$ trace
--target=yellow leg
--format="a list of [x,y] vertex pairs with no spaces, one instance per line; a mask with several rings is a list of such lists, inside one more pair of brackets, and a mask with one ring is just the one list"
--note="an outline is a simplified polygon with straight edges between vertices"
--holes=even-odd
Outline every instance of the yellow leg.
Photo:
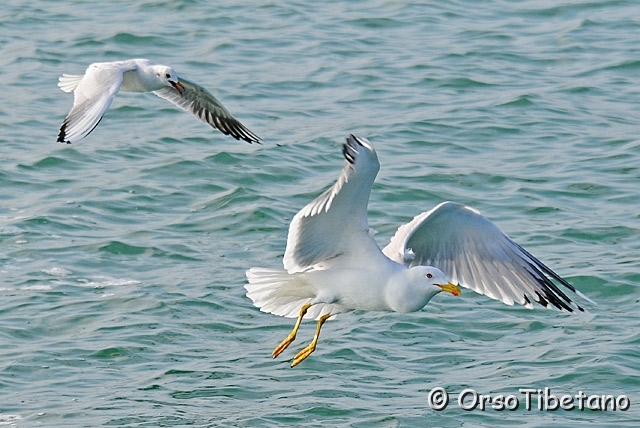
[[322,326],[325,322],[332,314],[324,314],[318,321],[316,331],[313,339],[311,343],[297,354],[292,362],[291,367],[294,367],[308,357],[311,353],[315,351],[317,343],[319,338],[320,332]]
[[295,339],[299,328],[303,318],[307,311],[312,305],[309,303],[303,305],[301,309],[295,325],[291,333],[276,347],[272,353],[272,357],[275,358],[287,348]]

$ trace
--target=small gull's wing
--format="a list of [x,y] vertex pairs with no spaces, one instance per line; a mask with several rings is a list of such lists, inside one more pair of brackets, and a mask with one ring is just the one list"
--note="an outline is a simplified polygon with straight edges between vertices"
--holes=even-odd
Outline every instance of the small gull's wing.
[[572,301],[558,286],[559,284],[593,303],[566,281],[512,240],[493,223],[474,209],[454,202],[444,202],[432,209],[417,216],[410,222],[400,227],[383,253],[392,259],[407,266],[426,265],[434,266],[442,270],[452,282],[509,305],[515,302],[531,308],[531,299],[546,307],[553,306],[561,310],[584,310]]
[[65,92],[74,91],[74,104],[71,110],[62,123],[58,136],[57,141],[63,143],[72,143],[85,137],[97,126],[103,116],[109,108],[122,83],[124,72],[135,68],[135,66],[124,67],[123,62],[99,63],[90,65],[83,76],[64,75],[60,77],[58,86]]
[[241,139],[250,143],[259,143],[261,139],[231,115],[227,109],[209,92],[201,86],[180,77],[179,82],[183,85],[184,89],[181,93],[173,87],[168,87],[155,91],[154,94],[171,102],[182,109],[191,113],[204,122],[217,129],[226,135],[230,135],[238,140]]
[[379,162],[374,149],[366,139],[350,135],[343,147],[343,152],[346,162],[336,183],[297,213],[291,221],[283,263],[286,270],[291,273],[302,271],[319,263],[354,251],[365,250],[367,245],[375,245],[369,231],[367,217],[367,205],[372,186],[379,169]]

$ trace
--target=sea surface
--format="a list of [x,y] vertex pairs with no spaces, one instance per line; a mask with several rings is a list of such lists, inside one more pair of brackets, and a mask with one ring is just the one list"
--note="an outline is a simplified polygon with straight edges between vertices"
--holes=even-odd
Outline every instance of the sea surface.
[[[585,427],[638,427],[640,412],[640,4],[635,1],[466,1],[410,2],[386,0],[307,2],[285,1],[117,0],[109,2],[32,0],[0,5],[0,358],[0,427],[324,426],[329,427]],[[465,289],[459,298],[441,294],[421,311],[409,314],[353,312],[326,323],[316,352],[292,370],[290,360],[312,337],[316,323],[305,321],[295,343],[275,361],[270,352],[291,330],[294,321],[260,312],[244,294],[245,270],[253,266],[281,268],[289,222],[296,212],[335,181],[344,162],[340,147],[350,132],[370,139],[382,165],[370,199],[369,220],[380,246],[386,244],[398,226],[447,199],[471,205],[495,222],[515,240],[597,303],[576,299],[588,311],[579,314],[508,306]],[[87,138],[71,146],[56,143],[57,132],[74,99],[56,86],[61,73],[81,74],[90,63],[142,57],[169,66],[212,91],[239,120],[265,140],[261,145],[239,142],[214,130],[153,94],[119,94],[99,126]],[[578,394],[616,397],[626,410],[578,409]],[[480,395],[509,397],[510,410],[472,404]],[[555,403],[543,396],[573,396],[575,410],[547,410]],[[450,395],[447,408],[436,410],[440,392]]]

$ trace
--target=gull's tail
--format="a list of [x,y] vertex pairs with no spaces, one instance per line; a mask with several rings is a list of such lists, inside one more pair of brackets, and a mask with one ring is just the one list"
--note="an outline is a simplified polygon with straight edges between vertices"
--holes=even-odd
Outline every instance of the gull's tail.
[[296,273],[290,274],[284,270],[253,267],[246,271],[248,282],[245,286],[246,294],[261,311],[295,319],[299,314],[300,308],[307,303],[312,303],[305,317],[307,319],[316,319],[330,311],[332,305],[313,301],[317,294],[317,290],[305,279],[305,273]]

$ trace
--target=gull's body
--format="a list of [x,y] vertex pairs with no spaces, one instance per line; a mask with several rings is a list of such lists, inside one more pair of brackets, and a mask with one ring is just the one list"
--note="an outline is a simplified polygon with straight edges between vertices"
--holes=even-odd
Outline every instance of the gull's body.
[[65,92],[74,92],[74,105],[61,126],[57,142],[72,143],[85,137],[97,126],[118,92],[152,92],[158,96],[164,98],[186,111],[190,112],[201,120],[224,133],[251,143],[261,141],[258,137],[233,117],[215,97],[202,87],[177,75],[171,67],[155,64],[145,59],[133,59],[125,61],[94,63],[89,66],[83,75],[64,75],[60,77],[58,86]]
[[294,357],[293,366],[304,360],[315,348],[321,326],[331,316],[351,310],[412,312],[422,309],[438,292],[446,291],[458,296],[459,290],[455,283],[511,305],[515,302],[531,308],[531,301],[569,311],[582,310],[560,288],[558,284],[585,298],[580,292],[519,246],[487,219],[471,208],[452,202],[445,202],[401,227],[384,251],[378,247],[369,228],[367,217],[368,198],[380,165],[375,152],[369,141],[350,135],[343,150],[346,161],[337,183],[298,212],[291,222],[283,261],[284,270],[252,268],[247,271],[247,295],[261,311],[287,317],[298,317],[293,331],[272,353],[276,358],[294,339],[303,317],[319,319],[314,341]]

